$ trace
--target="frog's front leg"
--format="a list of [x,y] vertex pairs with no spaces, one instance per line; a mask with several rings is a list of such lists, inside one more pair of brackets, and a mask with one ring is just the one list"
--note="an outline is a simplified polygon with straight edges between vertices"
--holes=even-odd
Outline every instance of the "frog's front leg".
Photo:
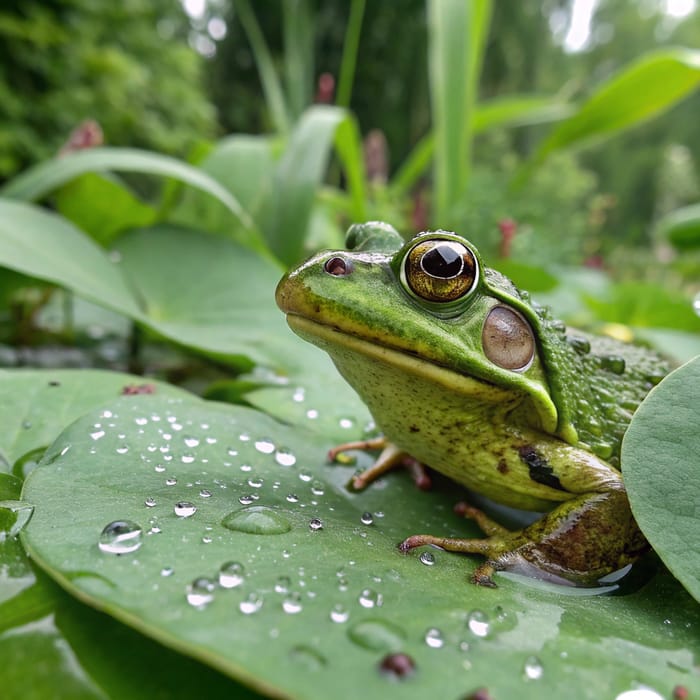
[[335,461],[341,453],[350,450],[381,450],[380,454],[372,466],[356,475],[352,478],[352,489],[361,490],[387,472],[395,468],[400,467],[407,468],[416,484],[422,490],[430,489],[431,481],[424,466],[417,460],[388,440],[384,436],[367,440],[344,443],[333,448],[328,453],[328,461]]
[[559,475],[562,484],[573,496],[526,528],[511,532],[491,520],[483,512],[469,506],[462,506],[461,514],[476,521],[488,537],[481,539],[452,538],[427,535],[412,535],[398,546],[404,553],[418,546],[433,545],[449,551],[484,555],[488,560],[474,571],[472,581],[480,585],[495,587],[492,576],[495,571],[508,570],[565,583],[592,585],[601,577],[623,567],[637,559],[648,547],[632,516],[624,486],[619,472],[603,462],[593,462],[590,455],[584,452],[585,460],[576,464],[577,469],[562,469]]

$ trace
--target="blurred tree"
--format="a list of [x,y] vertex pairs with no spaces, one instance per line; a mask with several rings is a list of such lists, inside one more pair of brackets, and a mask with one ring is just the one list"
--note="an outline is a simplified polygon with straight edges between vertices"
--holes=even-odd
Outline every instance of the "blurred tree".
[[55,154],[76,126],[85,119],[95,119],[101,126],[107,144],[145,147],[181,155],[195,140],[215,134],[215,111],[202,86],[203,58],[187,45],[189,23],[179,3],[172,0],[121,0],[4,0],[0,7],[0,179],[32,163]]

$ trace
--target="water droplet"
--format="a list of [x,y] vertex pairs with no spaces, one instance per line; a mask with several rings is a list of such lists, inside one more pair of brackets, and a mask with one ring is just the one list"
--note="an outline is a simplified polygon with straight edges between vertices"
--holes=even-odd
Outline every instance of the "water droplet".
[[211,579],[204,577],[199,577],[186,587],[186,599],[189,604],[198,608],[203,608],[213,601],[216,588],[216,582]]
[[159,463],[154,466],[154,470],[159,473],[160,473],[164,472],[166,468],[164,464]]
[[211,491],[207,489],[201,489],[198,495],[202,498],[210,498],[212,495]]
[[260,477],[252,477],[247,480],[248,485],[252,488],[259,488],[263,486],[264,480]]
[[299,501],[299,497],[295,494],[291,493],[293,494],[289,494],[286,496],[286,500],[291,503],[296,503]]
[[300,471],[298,477],[299,475],[299,479],[305,482],[307,482],[311,481],[312,477],[313,476],[309,473],[304,471]]
[[624,357],[615,355],[600,356],[600,364],[602,368],[612,372],[615,374],[624,374],[626,363]]
[[209,535],[204,535],[201,540],[203,544],[208,544],[212,542],[212,537]]
[[700,316],[700,292],[698,292],[695,296],[692,303],[693,309],[696,315]]
[[365,525],[372,525],[374,522],[374,518],[371,512],[364,512],[361,516],[360,521]]
[[415,663],[411,657],[404,653],[392,653],[383,658],[379,665],[380,672],[384,675],[399,679],[410,676],[415,670]]
[[353,419],[349,418],[341,418],[338,423],[341,428],[346,429],[350,429],[354,427],[355,423]]
[[342,592],[347,591],[349,586],[347,578],[343,577],[342,577],[338,579],[338,590]]
[[362,607],[367,608],[380,607],[382,603],[382,596],[371,588],[367,588],[362,590],[358,599],[359,602]]
[[469,613],[467,620],[467,624],[470,631],[477,637],[485,637],[489,634],[490,628],[490,624],[488,616],[482,610],[474,610]]
[[263,601],[262,597],[259,594],[252,592],[239,603],[239,609],[242,613],[247,615],[255,613],[262,607]]
[[219,581],[219,585],[223,588],[230,589],[240,586],[244,580],[244,568],[242,564],[238,562],[231,561],[226,563],[221,566],[218,577]]
[[305,395],[305,391],[303,387],[296,387],[292,395],[292,400],[298,403],[304,401]]
[[250,494],[246,494],[248,495],[243,495],[238,498],[239,502],[243,505],[249,505],[253,503],[254,501],[254,497]]
[[276,451],[275,456],[275,462],[281,466],[285,466],[289,467],[294,465],[296,462],[296,456],[287,448],[281,448]]
[[357,623],[348,629],[348,637],[355,643],[363,648],[375,651],[396,651],[402,647],[406,636],[404,630],[400,627],[383,619],[370,618]]
[[543,667],[541,661],[535,656],[529,656],[525,661],[523,668],[525,677],[530,680],[536,680],[542,677],[543,673]]
[[312,531],[318,531],[322,529],[323,527],[323,523],[320,519],[316,518],[312,518],[309,522],[309,529]]
[[129,449],[127,445],[121,445],[116,448],[116,452],[119,454],[124,454],[128,453]]
[[663,696],[655,690],[647,686],[640,686],[637,688],[625,691],[616,696],[615,700],[664,700],[664,696]]
[[327,661],[318,651],[306,646],[297,646],[290,651],[290,658],[304,667],[307,671],[319,671],[326,665]]
[[234,449],[236,448],[228,447],[226,453],[230,456],[237,456],[238,454],[238,450]]
[[132,521],[126,520],[120,520],[112,522],[105,526],[101,533],[98,544],[100,551],[119,555],[133,552],[139,549],[142,544],[142,536],[143,532],[141,526]]
[[194,455],[189,454],[185,454],[181,456],[181,462],[186,464],[190,464],[194,462],[196,458],[195,457]]
[[431,628],[426,631],[424,638],[425,643],[431,648],[435,648],[436,649],[444,647],[444,638],[441,631],[437,628]]
[[301,595],[297,592],[292,592],[286,597],[282,603],[282,608],[285,613],[292,614],[296,614],[302,611],[303,607],[301,600]]
[[174,512],[176,516],[183,518],[187,518],[192,516],[197,512],[197,508],[193,503],[183,501],[177,502],[174,506]]
[[324,483],[319,480],[314,480],[311,485],[311,491],[313,495],[319,496],[324,495]]
[[435,561],[435,557],[432,552],[424,551],[419,557],[419,561],[426,566],[430,566],[434,565]]
[[150,508],[156,506],[156,502],[154,498],[152,497],[147,497],[144,502],[145,506]]
[[101,430],[90,433],[90,437],[94,440],[98,440],[102,438],[105,434],[105,430]]
[[167,566],[162,568],[160,574],[163,577],[167,577],[171,576],[174,572],[174,569],[171,567]]
[[239,440],[242,442],[246,442],[250,441],[250,435],[247,433],[241,433],[239,436]]
[[339,603],[334,605],[330,612],[330,619],[335,623],[342,623],[346,622],[349,618],[349,612],[345,606]]
[[186,436],[185,438],[184,436],[184,442],[186,446],[191,448],[194,447],[198,446],[200,444],[200,440],[198,438],[190,436]]
[[287,576],[280,576],[277,580],[274,587],[275,592],[280,593],[288,593],[291,585],[291,579]]
[[177,479],[174,477],[168,477],[165,482],[167,486],[172,486],[177,484]]
[[283,515],[271,508],[264,506],[251,506],[229,513],[222,521],[222,525],[231,530],[260,535],[282,534],[291,530],[291,524]]
[[275,445],[273,441],[269,438],[260,438],[254,442],[255,449],[264,454],[272,454],[275,450]]
[[319,414],[318,410],[314,409],[310,409],[306,411],[306,417],[311,420],[314,420],[318,418]]

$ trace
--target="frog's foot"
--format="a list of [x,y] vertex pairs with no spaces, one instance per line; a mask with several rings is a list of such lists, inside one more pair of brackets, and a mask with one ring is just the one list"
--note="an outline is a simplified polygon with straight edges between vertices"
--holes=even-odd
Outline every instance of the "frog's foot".
[[474,521],[485,534],[492,536],[505,536],[511,533],[509,530],[492,519],[479,509],[464,502],[460,502],[455,505],[454,512],[458,515]]
[[339,445],[328,451],[328,460],[335,461],[341,453],[351,450],[382,450],[374,464],[369,468],[354,476],[352,480],[352,489],[361,490],[379,477],[392,469],[399,467],[407,468],[417,486],[424,491],[431,487],[431,480],[423,465],[383,437],[368,440],[351,442]]
[[[479,554],[487,557],[487,561],[475,569],[470,581],[478,585],[493,588],[497,587],[492,577],[495,571],[503,568],[496,557],[502,553],[501,541],[498,536],[484,539],[468,538],[455,538],[439,537],[428,535],[412,535],[399,544],[399,551],[406,553],[415,548],[428,545],[438,547],[448,551],[467,554]],[[477,513],[488,520],[484,514],[477,509],[473,509]],[[493,523],[497,527],[502,530],[501,526]]]

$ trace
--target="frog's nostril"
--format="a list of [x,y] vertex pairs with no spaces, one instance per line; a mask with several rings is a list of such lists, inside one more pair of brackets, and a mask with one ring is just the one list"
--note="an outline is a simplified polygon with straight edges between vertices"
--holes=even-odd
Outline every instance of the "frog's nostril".
[[352,272],[353,268],[351,262],[339,256],[334,256],[326,261],[324,265],[324,270],[329,274],[335,276],[347,276]]

